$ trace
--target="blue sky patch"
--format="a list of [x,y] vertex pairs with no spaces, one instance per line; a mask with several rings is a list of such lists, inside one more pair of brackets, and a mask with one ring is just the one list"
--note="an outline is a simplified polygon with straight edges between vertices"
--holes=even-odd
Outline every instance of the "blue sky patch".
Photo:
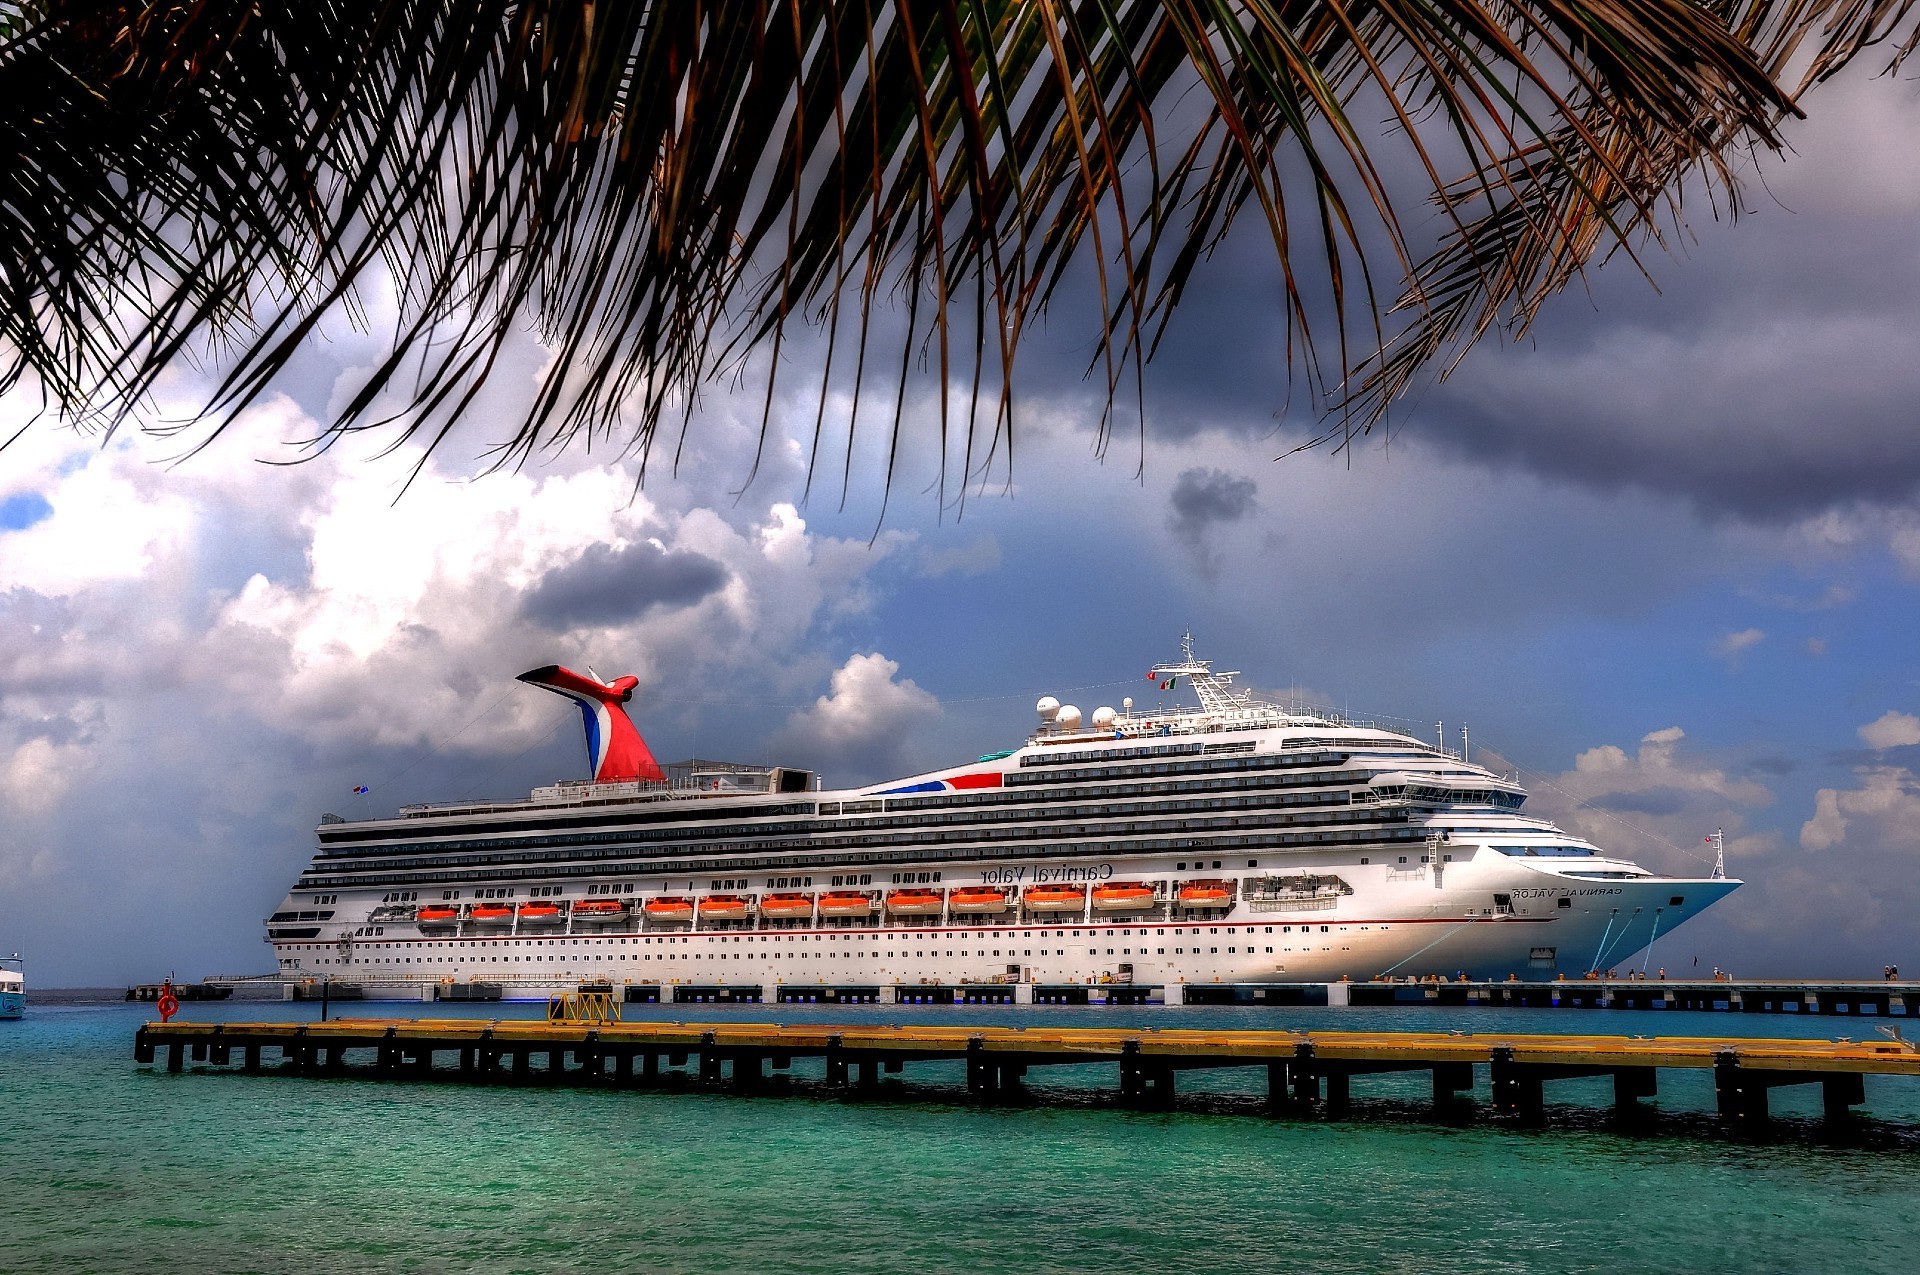
[[0,500],[0,532],[25,529],[51,515],[52,507],[44,497],[34,492],[26,492]]

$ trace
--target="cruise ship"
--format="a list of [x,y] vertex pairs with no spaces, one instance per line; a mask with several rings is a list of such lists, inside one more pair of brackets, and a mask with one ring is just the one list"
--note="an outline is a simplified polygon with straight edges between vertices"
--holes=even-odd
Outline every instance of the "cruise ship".
[[1482,979],[1571,977],[1624,962],[1736,888],[1732,878],[1662,876],[1524,812],[1525,789],[1454,751],[1399,731],[1260,698],[1195,656],[1189,639],[1180,660],[1152,668],[1149,690],[1161,706],[1079,707],[1042,697],[1035,729],[1022,745],[957,766],[858,789],[826,790],[809,769],[701,761],[660,765],[625,711],[638,680],[603,681],[552,665],[519,678],[575,701],[586,729],[591,776],[534,790],[527,799],[407,806],[391,819],[322,818],[316,853],[265,926],[284,980],[342,980],[430,998],[436,988],[497,984],[516,997],[608,984],[635,999],[689,999],[662,990],[735,989],[739,999],[842,999],[849,988],[909,1002],[925,990],[986,983],[1028,988],[1080,984],[1143,984],[1176,1003],[1193,984],[1303,983],[1464,973]]
[[24,1016],[26,997],[24,967],[20,957],[17,953],[10,957],[0,958],[0,1020],[20,1019]]

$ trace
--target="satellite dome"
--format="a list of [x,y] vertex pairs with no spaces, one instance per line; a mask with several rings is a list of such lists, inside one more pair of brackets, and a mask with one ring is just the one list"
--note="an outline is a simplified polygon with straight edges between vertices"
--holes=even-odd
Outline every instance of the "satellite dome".
[[1052,696],[1045,696],[1039,700],[1036,706],[1036,710],[1042,722],[1050,722],[1054,720],[1060,709],[1060,701]]
[[1059,708],[1053,720],[1064,730],[1072,731],[1079,728],[1082,718],[1080,709],[1073,705],[1064,705]]
[[1109,706],[1101,706],[1094,711],[1091,721],[1092,726],[1097,729],[1105,729],[1111,727],[1117,715],[1115,710]]

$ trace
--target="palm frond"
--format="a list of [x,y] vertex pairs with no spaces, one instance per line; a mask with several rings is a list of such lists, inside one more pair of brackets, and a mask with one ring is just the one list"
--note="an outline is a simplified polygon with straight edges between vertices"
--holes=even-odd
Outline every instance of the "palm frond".
[[[0,152],[0,389],[32,373],[63,417],[103,428],[138,421],[161,373],[185,358],[210,357],[219,371],[203,437],[265,393],[326,320],[359,316],[359,290],[379,285],[400,299],[388,353],[364,375],[329,426],[334,435],[377,427],[431,444],[468,416],[502,353],[529,324],[555,354],[522,415],[494,435],[500,465],[550,449],[609,443],[651,459],[663,428],[757,352],[769,354],[763,420],[771,421],[782,343],[797,322],[826,333],[814,461],[839,350],[853,346],[847,472],[876,341],[896,343],[890,457],[901,446],[910,358],[923,349],[937,362],[939,455],[956,450],[955,489],[1011,456],[1016,353],[1043,308],[1084,268],[1100,298],[1091,370],[1112,406],[1151,354],[1206,255],[1243,211],[1263,222],[1286,281],[1280,316],[1314,386],[1366,425],[1430,362],[1508,317],[1523,320],[1597,254],[1648,229],[1685,174],[1704,164],[1730,182],[1727,157],[1741,144],[1771,145],[1791,98],[1775,84],[1811,32],[1810,82],[1906,29],[1908,0],[574,0],[29,0],[0,4],[0,99],[14,105]],[[1435,198],[1454,229],[1439,253],[1416,260],[1400,212]],[[1404,331],[1384,322],[1379,278],[1406,279]],[[947,386],[972,387],[957,421]],[[904,294],[905,328],[882,312]]]

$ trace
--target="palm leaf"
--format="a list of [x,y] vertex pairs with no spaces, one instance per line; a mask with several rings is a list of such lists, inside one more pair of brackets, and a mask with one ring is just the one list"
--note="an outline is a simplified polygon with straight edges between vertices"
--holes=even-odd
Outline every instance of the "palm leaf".
[[[1427,366],[1499,324],[1520,324],[1599,253],[1649,232],[1687,173],[1703,167],[1728,184],[1735,147],[1778,144],[1773,127],[1794,103],[1775,83],[1800,56],[1811,83],[1881,42],[1910,45],[1908,0],[925,0],[176,0],[0,2],[0,99],[12,104],[0,161],[0,389],[32,375],[57,413],[84,426],[166,428],[147,407],[157,376],[183,359],[208,358],[219,370],[200,440],[260,397],[327,321],[358,321],[361,288],[390,288],[401,304],[387,355],[362,377],[321,440],[378,426],[431,445],[469,415],[501,352],[529,325],[556,353],[522,416],[492,436],[499,465],[558,448],[612,444],[651,460],[665,425],[686,426],[701,393],[767,355],[763,421],[771,422],[783,340],[797,321],[825,332],[814,460],[841,349],[851,346],[854,410],[841,469],[851,474],[863,392],[876,376],[891,388],[889,467],[901,444],[913,354],[935,360],[943,498],[1011,459],[1015,355],[1038,314],[1084,269],[1100,298],[1092,362],[1110,410],[1151,354],[1202,262],[1242,211],[1259,217],[1282,268],[1289,349],[1347,428],[1369,425]],[[1437,253],[1417,253],[1402,229],[1402,209],[1435,200],[1452,228]],[[1407,280],[1391,321],[1375,280]],[[875,341],[894,342],[893,371],[876,372]],[[958,418],[948,393],[970,387]]]

